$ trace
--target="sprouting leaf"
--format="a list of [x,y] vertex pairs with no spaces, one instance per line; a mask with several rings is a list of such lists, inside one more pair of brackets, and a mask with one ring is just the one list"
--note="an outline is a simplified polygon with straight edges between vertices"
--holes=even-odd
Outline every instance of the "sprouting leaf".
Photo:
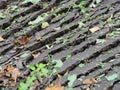
[[53,45],[49,46],[51,45],[46,45],[47,49],[52,49],[53,47]]
[[38,23],[39,23],[44,20],[44,17],[40,16],[39,16],[33,21],[31,21],[27,24],[30,25],[34,25]]
[[2,68],[2,66],[0,66],[0,71]]
[[113,14],[111,14],[109,18],[108,16],[107,22],[111,22],[113,17]]
[[52,60],[53,63],[56,63],[54,67],[57,68],[59,68],[63,66],[63,62],[60,60]]
[[29,68],[34,71],[36,69],[34,65],[30,65]]
[[84,63],[80,63],[79,66],[81,68],[85,67],[85,64]]
[[70,59],[72,56],[72,54],[69,54],[66,56],[66,60]]
[[97,4],[101,2],[103,0],[96,0],[96,2]]
[[79,28],[81,28],[86,25],[82,22],[78,22]]
[[91,31],[93,33],[94,33],[99,30],[100,30],[100,28],[96,26],[88,30]]
[[103,43],[107,40],[103,39],[97,39],[96,43],[98,44],[99,43]]
[[109,76],[106,76],[106,79],[109,81],[115,80],[119,75],[120,74],[115,73]]
[[49,26],[49,23],[47,22],[42,22],[42,26],[41,24],[42,29],[43,29]]
[[34,4],[38,3],[42,0],[25,0],[21,3],[24,4],[29,3],[30,2]]
[[25,53],[21,55],[20,58],[24,58],[30,55],[29,53]]
[[44,69],[41,69],[41,71],[40,75],[44,77],[46,77],[48,74],[48,70],[46,68],[42,68]]
[[68,76],[68,81],[69,79],[68,86],[68,87],[72,87],[72,86],[74,82],[77,78],[77,75],[75,74]]
[[2,19],[6,18],[6,15],[4,13],[0,13],[0,19]]
[[19,8],[18,7],[17,5],[13,5],[12,7],[11,5],[11,11],[15,11]]

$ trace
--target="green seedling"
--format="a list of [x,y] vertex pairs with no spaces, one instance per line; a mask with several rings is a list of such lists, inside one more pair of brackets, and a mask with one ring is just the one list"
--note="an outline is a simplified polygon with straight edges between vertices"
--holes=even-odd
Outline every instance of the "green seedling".
[[68,87],[71,88],[74,82],[77,78],[77,75],[75,74],[68,76],[68,82],[69,80],[68,85]]
[[6,15],[4,13],[0,13],[0,19],[2,19],[6,18]]
[[21,3],[24,4],[29,3],[36,4],[40,2],[42,0],[25,0]]
[[116,80],[114,79],[118,78],[119,74],[117,73],[115,73],[109,76],[105,76],[105,78],[109,81]]
[[79,66],[81,68],[85,67],[85,64],[84,63],[80,63]]
[[27,77],[27,78],[25,82],[21,82],[19,88],[18,86],[18,90],[30,90],[28,89],[34,85],[34,80],[36,80],[37,79],[35,75],[34,75]]
[[66,57],[66,60],[69,60],[72,56],[72,54],[68,54]]
[[78,25],[78,27],[81,28],[86,25],[82,22],[78,22],[79,27]]

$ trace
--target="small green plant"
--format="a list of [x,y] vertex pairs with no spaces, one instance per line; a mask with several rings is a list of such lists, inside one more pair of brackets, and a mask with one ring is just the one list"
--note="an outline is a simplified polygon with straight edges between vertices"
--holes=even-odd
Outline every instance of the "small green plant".
[[80,63],[79,66],[81,68],[85,67],[85,64],[84,63]]
[[97,5],[98,4],[103,0],[94,0],[96,1],[93,0],[93,1],[90,6],[91,7],[95,8]]
[[0,19],[2,19],[6,18],[6,15],[4,13],[0,13]]
[[25,0],[21,3],[23,4],[30,3],[28,2],[35,4],[40,2],[42,0]]
[[38,75],[42,78],[44,78],[48,76],[54,75],[57,71],[59,68],[63,66],[63,62],[60,60],[53,60],[51,57],[51,55],[48,55],[48,63],[44,64],[45,63],[41,63],[33,65],[27,66],[30,68],[31,72],[29,77],[27,77],[27,79],[23,82],[21,82],[19,87],[18,90],[27,90],[32,86],[34,85],[34,80],[37,80],[38,76]]
[[86,25],[84,23],[79,21],[78,24],[80,29],[81,28]]
[[66,60],[69,60],[72,56],[72,54],[68,54],[66,57]]
[[108,81],[111,81],[116,79],[117,77],[118,79],[119,74],[117,73],[115,73],[109,76],[105,76]]
[[68,84],[68,88],[72,88],[72,86],[74,82],[77,78],[77,75],[75,74],[71,75],[69,75],[68,78],[68,82],[69,80]]
[[32,86],[34,85],[34,80],[36,80],[37,79],[35,75],[34,75],[27,77],[27,78],[25,82],[21,82],[19,87],[18,90],[27,90]]

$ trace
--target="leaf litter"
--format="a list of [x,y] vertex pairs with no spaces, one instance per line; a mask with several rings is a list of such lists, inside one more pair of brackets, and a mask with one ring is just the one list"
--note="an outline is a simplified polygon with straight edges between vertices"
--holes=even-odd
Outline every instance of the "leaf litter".
[[9,64],[5,65],[0,71],[0,83],[1,81],[0,85],[5,86],[16,86],[17,84],[17,79],[20,75],[21,74],[18,68],[16,68],[13,66]]

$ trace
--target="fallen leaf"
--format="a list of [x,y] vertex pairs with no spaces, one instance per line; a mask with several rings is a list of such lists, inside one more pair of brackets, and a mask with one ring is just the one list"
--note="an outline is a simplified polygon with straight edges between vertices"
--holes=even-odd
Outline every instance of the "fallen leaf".
[[114,79],[118,78],[119,74],[115,73],[109,76],[106,76],[106,79],[109,81],[116,80]]
[[87,86],[86,90],[90,90],[89,86],[88,88]]
[[43,29],[49,26],[49,23],[47,22],[43,22],[41,26],[42,28]]
[[34,53],[31,55],[35,58],[38,58],[40,56],[40,52],[35,54]]
[[54,84],[49,86],[44,90],[64,90],[64,86],[63,88],[60,84],[55,83],[57,84]]
[[0,37],[0,41],[4,41],[4,39],[1,35]]
[[63,77],[59,74],[57,74],[58,78],[59,78]]
[[[9,86],[16,86],[17,82],[16,84],[17,79],[20,75],[20,70],[19,72],[18,68],[16,68],[9,64],[5,65],[0,71],[0,78],[3,80],[0,80],[4,82],[0,83],[1,85],[6,86],[6,85]],[[14,81],[14,82],[13,83],[13,81]],[[11,82],[12,82],[12,83],[11,84]]]
[[90,29],[89,28],[90,32],[92,32],[93,33],[99,30],[100,30],[100,28],[96,26],[94,27]]
[[96,84],[98,81],[94,79],[96,78],[88,78],[90,79],[85,79],[83,82],[83,84],[88,85],[92,84]]
[[36,34],[35,37],[36,41],[40,41],[42,38],[40,35]]
[[30,38],[26,36],[23,36],[14,41],[15,44],[19,44],[24,46],[25,45],[30,42]]

